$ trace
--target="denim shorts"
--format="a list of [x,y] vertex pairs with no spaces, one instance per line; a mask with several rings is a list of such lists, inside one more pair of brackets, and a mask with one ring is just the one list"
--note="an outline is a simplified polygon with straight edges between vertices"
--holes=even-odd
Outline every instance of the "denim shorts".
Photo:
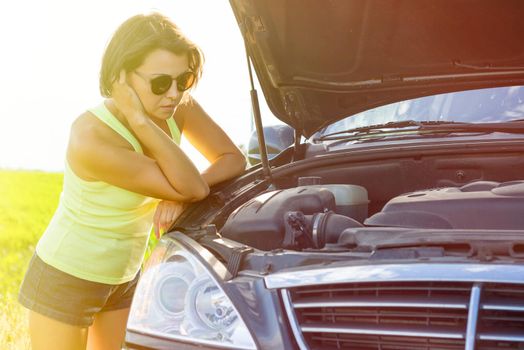
[[18,295],[18,301],[27,308],[55,320],[75,326],[88,327],[93,324],[95,314],[101,312],[128,308],[131,304],[136,285],[140,276],[140,270],[132,281],[117,285],[104,284],[81,279],[61,271],[45,263],[35,253],[31,259]]

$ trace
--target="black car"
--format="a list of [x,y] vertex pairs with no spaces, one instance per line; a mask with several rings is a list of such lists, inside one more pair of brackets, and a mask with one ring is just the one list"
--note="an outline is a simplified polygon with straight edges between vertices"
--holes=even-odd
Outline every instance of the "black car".
[[519,0],[230,0],[249,55],[270,110],[295,131],[293,144],[268,161],[255,90],[251,91],[261,151],[261,163],[248,169],[241,177],[216,186],[208,198],[189,207],[156,246],[136,290],[127,329],[126,347],[137,349],[524,349],[524,44],[524,2]]

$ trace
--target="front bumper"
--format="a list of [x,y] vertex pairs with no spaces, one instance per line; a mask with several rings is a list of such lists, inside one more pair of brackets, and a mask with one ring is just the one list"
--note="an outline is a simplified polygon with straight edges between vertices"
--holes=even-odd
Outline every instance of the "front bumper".
[[[358,265],[339,262],[307,269],[296,269],[264,276],[254,272],[243,272],[234,279],[223,281],[221,286],[241,315],[254,338],[257,349],[317,349],[332,348],[347,349],[362,348],[362,344],[372,344],[371,349],[382,349],[387,342],[399,348],[413,348],[423,342],[428,350],[451,345],[453,349],[484,349],[476,344],[484,344],[492,350],[524,347],[524,264],[472,263],[435,263],[423,262],[370,264],[363,260]],[[143,334],[129,329],[126,335],[127,349],[222,349],[162,337],[161,335]]]

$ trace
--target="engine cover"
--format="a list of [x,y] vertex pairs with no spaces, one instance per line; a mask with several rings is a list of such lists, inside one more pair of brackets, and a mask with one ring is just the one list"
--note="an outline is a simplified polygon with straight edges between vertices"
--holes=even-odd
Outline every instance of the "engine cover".
[[487,181],[479,181],[468,184],[462,187],[438,188],[404,194],[389,201],[383,208],[381,212],[377,213],[366,220],[364,224],[368,226],[418,228],[453,229],[500,229],[509,230],[516,229],[520,230],[524,228],[524,180],[502,183]]
[[335,198],[332,192],[323,188],[314,188],[300,187],[268,192],[258,196],[245,203],[234,211],[229,217],[220,232],[222,236],[262,250],[270,250],[282,247],[285,233],[285,214],[289,211],[299,211],[306,215],[336,210]]

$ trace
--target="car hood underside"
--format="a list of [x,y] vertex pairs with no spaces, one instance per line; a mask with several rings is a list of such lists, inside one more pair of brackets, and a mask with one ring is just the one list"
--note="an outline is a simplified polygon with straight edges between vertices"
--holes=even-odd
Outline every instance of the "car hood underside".
[[232,6],[266,99],[273,113],[307,137],[320,128],[342,118],[376,106],[416,97],[471,88],[521,84],[524,80],[524,48],[518,38],[524,37],[523,2],[519,0],[507,0],[503,2],[491,0],[474,1],[468,0],[418,1],[402,0],[360,1],[354,0],[327,1],[321,0],[284,0],[280,1],[258,0],[230,0]]

